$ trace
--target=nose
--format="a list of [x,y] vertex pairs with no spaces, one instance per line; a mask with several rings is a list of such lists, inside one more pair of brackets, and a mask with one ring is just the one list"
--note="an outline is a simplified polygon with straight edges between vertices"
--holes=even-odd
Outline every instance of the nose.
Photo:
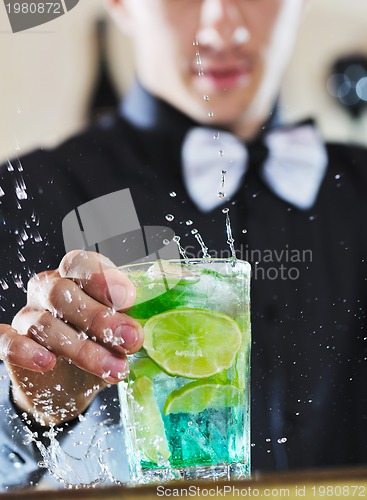
[[250,39],[250,34],[246,24],[243,11],[238,3],[243,0],[203,0],[202,3],[200,17],[200,22],[197,34],[197,40],[199,44],[213,48],[217,50],[222,50],[234,45],[245,43]]

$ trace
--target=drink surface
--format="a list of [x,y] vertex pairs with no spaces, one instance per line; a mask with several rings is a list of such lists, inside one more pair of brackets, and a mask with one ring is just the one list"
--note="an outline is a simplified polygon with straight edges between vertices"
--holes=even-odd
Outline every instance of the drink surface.
[[234,264],[226,261],[198,262],[190,264],[165,262],[163,275],[161,263],[140,267],[130,266],[128,276],[137,288],[137,304],[126,312],[143,324],[145,338],[143,348],[136,355],[130,356],[130,374],[128,382],[119,383],[119,388],[132,481],[149,482],[149,471],[169,470],[168,480],[180,476],[185,469],[207,467],[212,468],[224,466],[228,474],[228,466],[236,464],[236,478],[249,475],[250,462],[249,409],[249,367],[250,345],[249,285],[250,265],[239,260]]

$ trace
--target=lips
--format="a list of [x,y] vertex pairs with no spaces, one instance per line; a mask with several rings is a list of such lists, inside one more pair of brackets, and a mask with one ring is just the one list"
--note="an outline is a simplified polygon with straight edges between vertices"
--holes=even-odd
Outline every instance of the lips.
[[206,82],[204,83],[217,90],[228,90],[244,84],[249,78],[251,71],[251,66],[249,65],[214,66],[207,66],[203,64],[203,74],[199,77]]

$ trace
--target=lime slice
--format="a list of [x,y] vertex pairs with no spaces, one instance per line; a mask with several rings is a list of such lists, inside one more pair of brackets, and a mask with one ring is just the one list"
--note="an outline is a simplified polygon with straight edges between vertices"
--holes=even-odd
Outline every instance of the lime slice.
[[169,458],[171,454],[169,450],[167,439],[165,434],[164,425],[153,391],[153,383],[151,379],[145,376],[141,376],[131,383],[131,393],[134,400],[133,409],[134,407],[134,419],[136,432],[136,436],[139,450],[143,453],[146,459],[157,464],[160,464]]
[[188,378],[206,378],[232,366],[241,344],[241,332],[236,322],[231,318],[221,313],[206,310],[189,308],[182,308],[156,315],[148,320],[144,326],[144,332],[145,336],[144,347],[151,358],[169,374],[182,376]]
[[162,371],[157,364],[152,361],[151,359],[147,358],[139,358],[135,360],[130,364],[130,374],[134,377],[132,378],[137,378],[141,376],[145,376],[151,379],[155,378],[158,374],[162,373]]
[[232,385],[215,384],[211,383],[192,382],[173,392],[168,396],[163,409],[165,415],[176,413],[198,413],[210,408],[216,409],[239,405],[243,404],[243,398],[244,392],[238,388]]

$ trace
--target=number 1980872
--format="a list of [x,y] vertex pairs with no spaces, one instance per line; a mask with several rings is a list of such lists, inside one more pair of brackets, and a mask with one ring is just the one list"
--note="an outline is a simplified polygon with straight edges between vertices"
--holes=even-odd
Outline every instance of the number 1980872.
[[62,6],[60,2],[47,2],[43,3],[39,2],[29,3],[24,3],[17,2],[5,4],[8,12],[8,13],[21,14],[63,14]]

